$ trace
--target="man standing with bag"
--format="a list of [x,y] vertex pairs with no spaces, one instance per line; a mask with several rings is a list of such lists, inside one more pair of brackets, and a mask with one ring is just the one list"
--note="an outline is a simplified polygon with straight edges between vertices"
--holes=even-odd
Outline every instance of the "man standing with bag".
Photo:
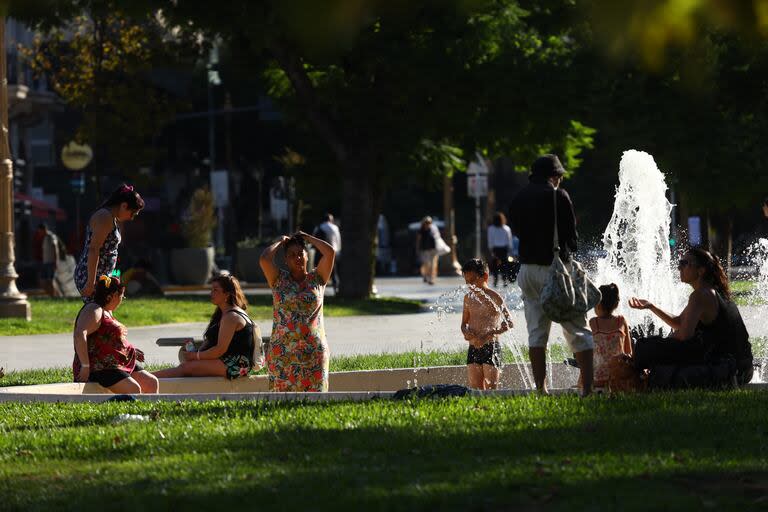
[[[542,291],[548,280],[554,256],[555,223],[558,229],[559,256],[566,265],[571,261],[571,253],[576,251],[578,238],[573,205],[567,192],[559,187],[565,173],[558,156],[549,154],[540,157],[533,162],[529,179],[530,183],[515,196],[510,207],[510,226],[514,235],[520,239],[519,256],[521,266],[517,280],[522,292],[528,335],[529,353],[536,389],[546,395],[546,351],[552,320],[545,315],[540,298]],[[581,372],[582,391],[584,396],[591,394],[593,375],[593,340],[584,313],[561,323],[565,337],[579,365]]]

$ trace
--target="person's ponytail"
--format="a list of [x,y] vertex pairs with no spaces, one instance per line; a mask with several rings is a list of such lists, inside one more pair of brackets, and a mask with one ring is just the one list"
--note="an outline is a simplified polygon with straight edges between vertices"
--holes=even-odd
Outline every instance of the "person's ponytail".
[[689,251],[695,257],[697,265],[705,269],[704,280],[714,287],[723,297],[726,300],[731,300],[732,295],[728,278],[719,258],[711,254],[710,252],[700,248],[693,248]]

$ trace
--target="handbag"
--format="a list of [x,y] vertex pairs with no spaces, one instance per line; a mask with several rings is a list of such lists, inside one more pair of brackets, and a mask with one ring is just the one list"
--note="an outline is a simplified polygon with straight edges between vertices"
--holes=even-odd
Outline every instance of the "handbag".
[[572,258],[570,262],[564,263],[560,257],[560,250],[557,219],[557,192],[555,188],[553,192],[554,202],[554,216],[553,259],[547,280],[540,297],[542,308],[547,316],[553,321],[560,323],[571,320],[586,313],[597,305],[601,299],[601,292],[587,276],[582,266]]
[[435,241],[435,246],[438,256],[442,256],[450,253],[451,249],[445,241],[441,237],[437,237]]

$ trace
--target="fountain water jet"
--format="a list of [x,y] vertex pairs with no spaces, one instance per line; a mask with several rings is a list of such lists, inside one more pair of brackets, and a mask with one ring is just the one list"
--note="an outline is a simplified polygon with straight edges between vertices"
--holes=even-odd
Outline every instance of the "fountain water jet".
[[634,150],[630,150],[623,153],[619,170],[619,184],[617,188],[613,213],[603,236],[603,245],[608,257],[598,261],[596,283],[600,285],[612,282],[617,284],[623,299],[621,309],[631,325],[649,326],[652,320],[650,312],[633,310],[625,306],[627,298],[634,296],[647,299],[663,309],[670,311],[679,311],[685,303],[685,291],[673,273],[671,252],[669,243],[670,217],[673,207],[666,198],[667,186],[664,176],[649,153]]

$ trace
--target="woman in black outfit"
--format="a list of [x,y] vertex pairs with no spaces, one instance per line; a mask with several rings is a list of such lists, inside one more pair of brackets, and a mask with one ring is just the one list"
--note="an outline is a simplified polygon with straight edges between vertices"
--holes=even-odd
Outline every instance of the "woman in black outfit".
[[736,304],[731,299],[731,292],[727,276],[719,260],[707,251],[699,248],[691,248],[680,260],[678,265],[681,281],[691,285],[694,289],[681,315],[675,316],[663,311],[648,301],[632,297],[629,302],[630,307],[637,309],[648,309],[673,329],[672,334],[666,339],[655,337],[638,340],[635,350],[635,363],[638,368],[649,369],[657,365],[701,365],[716,362],[729,357],[736,361],[736,379],[739,384],[749,383],[753,374],[751,346],[748,333]]
[[262,339],[259,328],[246,314],[247,302],[237,279],[231,275],[221,275],[211,279],[211,302],[218,307],[213,314],[204,335],[205,342],[198,351],[181,352],[184,360],[178,367],[159,370],[153,374],[160,378],[167,378],[191,376],[220,376],[232,379],[247,375],[252,367],[263,366],[263,361],[253,359],[260,355],[260,346],[254,345]]

